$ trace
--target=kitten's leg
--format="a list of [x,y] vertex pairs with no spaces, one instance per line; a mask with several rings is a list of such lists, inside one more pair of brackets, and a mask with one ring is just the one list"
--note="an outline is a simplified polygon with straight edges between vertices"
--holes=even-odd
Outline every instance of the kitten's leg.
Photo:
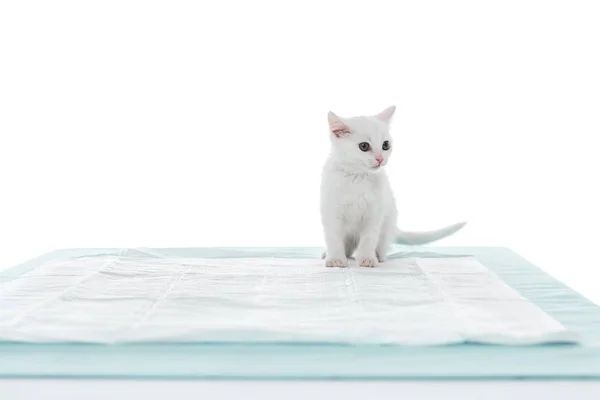
[[379,239],[376,249],[376,255],[379,262],[384,262],[386,259],[387,253],[394,239],[395,228],[389,224],[384,224]]
[[326,254],[325,261],[325,265],[328,267],[345,267],[349,264],[345,253],[344,236],[342,228],[337,223],[335,223],[330,226],[325,227]]
[[355,237],[351,236],[347,236],[344,241],[345,250],[345,254],[347,258],[351,258],[357,246],[357,241]]
[[[356,248],[357,242],[355,238],[350,236],[347,236],[344,241],[345,252],[346,258],[351,259],[354,252]],[[323,251],[321,254],[321,258],[324,259],[327,257],[327,251]]]
[[378,260],[376,254],[376,248],[379,239],[381,227],[381,224],[378,219],[377,221],[373,221],[367,225],[361,234],[357,250],[357,261],[360,266],[365,267],[374,267],[378,265]]

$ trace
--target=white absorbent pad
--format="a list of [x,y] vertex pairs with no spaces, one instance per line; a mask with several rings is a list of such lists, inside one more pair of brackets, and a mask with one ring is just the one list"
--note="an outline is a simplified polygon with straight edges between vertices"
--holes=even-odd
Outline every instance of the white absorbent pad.
[[145,258],[108,255],[48,262],[15,279],[0,283],[0,341],[113,343],[136,342],[266,342],[425,345],[470,342],[506,344],[531,344],[575,341],[574,336],[559,323],[513,289],[473,257],[392,259],[374,269],[353,266],[343,269],[325,268],[321,259],[262,258]]

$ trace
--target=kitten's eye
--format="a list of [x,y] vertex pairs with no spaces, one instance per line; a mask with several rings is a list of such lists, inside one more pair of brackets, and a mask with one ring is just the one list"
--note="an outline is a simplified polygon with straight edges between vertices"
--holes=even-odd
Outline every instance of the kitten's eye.
[[391,146],[390,145],[389,141],[384,141],[382,147],[383,150],[389,150]]
[[360,144],[359,142],[359,147],[363,152],[367,152],[370,148],[370,144],[366,142],[361,142]]

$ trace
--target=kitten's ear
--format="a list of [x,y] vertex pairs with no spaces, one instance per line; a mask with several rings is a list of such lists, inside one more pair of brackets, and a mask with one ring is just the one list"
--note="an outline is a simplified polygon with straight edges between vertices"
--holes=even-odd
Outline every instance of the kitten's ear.
[[378,114],[377,113],[377,118],[387,123],[389,123],[391,120],[393,116],[396,109],[396,105],[392,105],[384,110]]
[[350,133],[350,129],[337,115],[330,111],[329,111],[328,115],[328,119],[330,130],[334,135],[338,138]]

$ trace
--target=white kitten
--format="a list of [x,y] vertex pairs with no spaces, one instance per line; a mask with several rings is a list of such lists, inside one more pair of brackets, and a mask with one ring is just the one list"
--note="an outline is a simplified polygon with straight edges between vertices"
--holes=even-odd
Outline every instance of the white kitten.
[[373,267],[384,261],[389,248],[392,243],[417,245],[431,242],[453,234],[466,224],[458,223],[432,232],[404,232],[396,229],[397,211],[394,197],[383,167],[387,164],[393,148],[393,141],[389,132],[389,125],[395,110],[395,105],[374,116],[364,116],[348,118],[341,118],[331,112],[328,116],[332,148],[323,170],[321,188],[321,213],[327,251],[323,254],[327,267],[344,267],[348,265],[348,258],[356,251],[356,258],[359,265],[365,267]]

